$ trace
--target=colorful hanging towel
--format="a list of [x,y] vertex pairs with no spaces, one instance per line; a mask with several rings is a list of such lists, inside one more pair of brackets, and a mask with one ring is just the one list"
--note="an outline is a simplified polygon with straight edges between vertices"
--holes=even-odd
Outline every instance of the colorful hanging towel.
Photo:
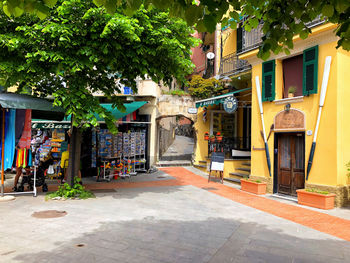
[[5,114],[5,143],[4,150],[5,148],[4,155],[4,168],[5,170],[11,168],[12,166],[15,153],[15,125],[16,119],[15,121],[16,114],[16,110],[12,109],[9,109]]
[[31,150],[25,149],[26,148],[22,149],[18,149],[17,152],[16,163],[16,167],[22,167],[24,168],[33,166],[32,165],[32,155]]
[[18,144],[19,148],[24,149],[24,148],[29,149],[31,145],[31,119],[32,111],[30,110],[26,110],[25,116],[24,127],[21,138],[20,139]]

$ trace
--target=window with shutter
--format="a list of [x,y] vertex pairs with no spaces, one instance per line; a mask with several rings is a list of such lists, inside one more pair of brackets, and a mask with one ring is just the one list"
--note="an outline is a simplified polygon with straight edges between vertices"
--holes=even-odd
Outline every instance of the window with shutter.
[[317,89],[318,67],[318,46],[316,46],[311,48],[304,50],[303,55],[303,95],[306,96],[311,94],[315,94],[317,93]]
[[264,62],[262,65],[263,69],[262,76],[262,101],[273,101],[275,98],[275,60],[271,60],[273,61]]

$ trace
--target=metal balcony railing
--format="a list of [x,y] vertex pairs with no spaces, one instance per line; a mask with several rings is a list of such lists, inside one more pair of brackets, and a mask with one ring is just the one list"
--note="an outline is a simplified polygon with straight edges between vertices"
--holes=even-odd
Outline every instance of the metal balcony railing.
[[221,75],[234,75],[248,70],[251,69],[251,65],[246,60],[242,60],[238,59],[238,57],[236,53],[234,53],[229,55],[222,58],[220,62],[220,66],[219,73]]
[[[261,22],[258,26],[257,28],[253,29],[249,32],[243,29],[242,27],[242,49],[238,50],[237,51],[238,54],[244,53],[251,50],[255,49],[260,46],[262,42],[263,32],[262,33],[263,22]],[[322,17],[320,16],[319,16],[312,21],[306,24],[307,27],[311,28],[321,24],[325,22],[325,20],[320,18]]]

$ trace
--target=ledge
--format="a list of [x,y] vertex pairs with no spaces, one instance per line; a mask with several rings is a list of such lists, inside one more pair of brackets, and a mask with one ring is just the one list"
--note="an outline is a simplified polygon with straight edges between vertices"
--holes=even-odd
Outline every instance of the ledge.
[[298,97],[287,98],[276,100],[274,100],[274,103],[278,105],[281,105],[291,103],[303,102],[303,100],[304,96],[296,96]]

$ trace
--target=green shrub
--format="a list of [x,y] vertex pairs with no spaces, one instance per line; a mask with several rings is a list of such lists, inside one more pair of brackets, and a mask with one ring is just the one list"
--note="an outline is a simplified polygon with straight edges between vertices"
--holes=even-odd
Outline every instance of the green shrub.
[[95,195],[91,192],[87,190],[85,190],[85,187],[80,184],[81,180],[80,178],[76,177],[74,177],[74,185],[71,187],[68,183],[64,183],[64,184],[59,186],[57,191],[51,193],[47,193],[46,196],[46,200],[55,198],[56,197],[61,197],[65,199],[70,199],[77,198],[82,199],[95,198]]
[[189,83],[189,94],[193,96],[202,99],[208,98],[216,95],[221,92],[224,88],[223,84],[221,82],[214,78],[205,79],[198,75],[194,75]]
[[184,96],[189,95],[188,93],[183,90],[176,89],[174,90],[163,92],[163,94],[167,95],[171,95]]

